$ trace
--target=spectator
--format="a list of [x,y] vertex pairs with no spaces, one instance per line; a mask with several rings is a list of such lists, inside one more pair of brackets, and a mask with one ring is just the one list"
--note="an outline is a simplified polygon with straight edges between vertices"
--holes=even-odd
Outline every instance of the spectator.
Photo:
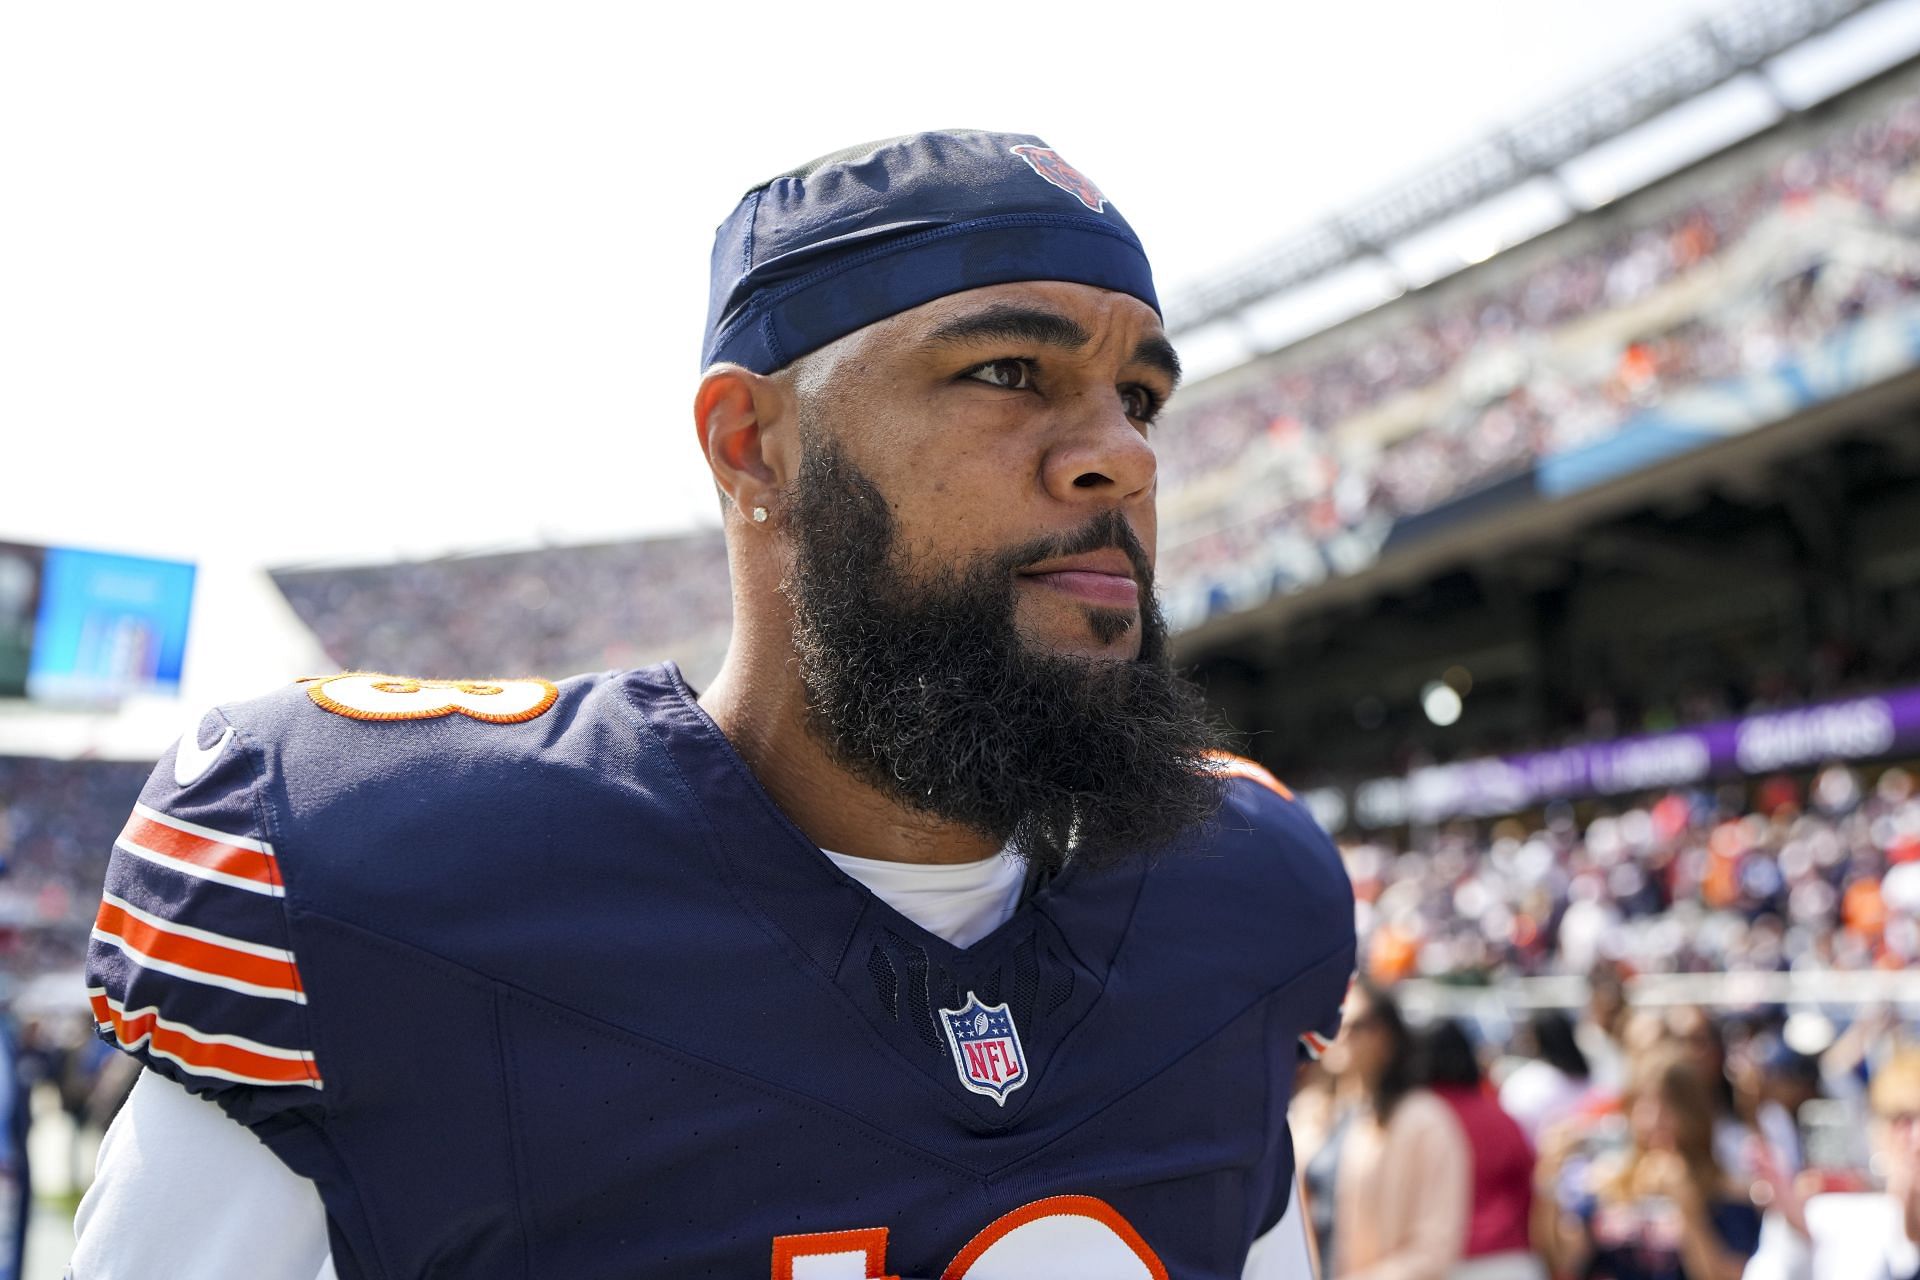
[[1894,1050],[1874,1076],[1870,1092],[1876,1165],[1884,1171],[1885,1189],[1881,1192],[1819,1193],[1802,1203],[1791,1179],[1772,1171],[1766,1190],[1778,1199],[1795,1230],[1786,1247],[1774,1249],[1751,1269],[1745,1280],[1915,1280],[1920,1277],[1920,1049],[1907,1044]]
[[1442,1280],[1459,1259],[1466,1236],[1470,1199],[1471,1156],[1462,1127],[1446,1104],[1429,1089],[1414,1087],[1411,1057],[1412,1039],[1393,998],[1361,979],[1350,996],[1339,1039],[1346,1043],[1343,1068],[1355,1075],[1364,1104],[1341,1135],[1335,1184],[1335,1221],[1331,1275],[1338,1280]]
[[1807,1151],[1799,1115],[1801,1108],[1820,1094],[1820,1063],[1795,1051],[1776,1033],[1769,1031],[1752,1036],[1735,1059],[1732,1072],[1742,1113],[1752,1116],[1755,1136],[1749,1140],[1746,1167],[1751,1170],[1755,1201],[1764,1211],[1759,1247],[1746,1272],[1745,1280],[1806,1280],[1808,1226],[1801,1180],[1807,1165]]
[[1589,994],[1581,1017],[1574,1029],[1576,1047],[1589,1066],[1592,1082],[1607,1091],[1617,1091],[1625,1081],[1625,1060],[1621,1042],[1627,1010],[1624,977],[1619,966],[1612,961],[1599,961],[1588,972]]
[[1314,1238],[1315,1255],[1321,1260],[1321,1274],[1330,1275],[1335,1249],[1335,1200],[1339,1156],[1347,1129],[1366,1106],[1357,1073],[1345,1068],[1350,1059],[1348,1039],[1338,1039],[1328,1047],[1321,1063],[1303,1065],[1289,1111],[1289,1124],[1300,1169],[1304,1219]]
[[0,1143],[0,1223],[0,1280],[22,1280],[24,1273],[25,1243],[31,1194],[27,1138],[30,1116],[28,1086],[22,1067],[19,1038],[10,1018],[0,1017]]
[[1820,1096],[1820,1065],[1818,1060],[1795,1051],[1778,1036],[1769,1032],[1750,1045],[1746,1058],[1752,1065],[1755,1095],[1752,1118],[1760,1139],[1767,1144],[1772,1159],[1789,1177],[1798,1175],[1808,1164],[1800,1117],[1803,1106]]
[[1667,1042],[1678,1047],[1686,1064],[1696,1073],[1710,1100],[1714,1154],[1721,1168],[1734,1178],[1747,1177],[1753,1173],[1751,1147],[1756,1133],[1751,1123],[1740,1113],[1733,1083],[1727,1068],[1727,1053],[1724,1023],[1715,1021],[1698,1007],[1684,1006],[1669,1010],[1665,1020]]
[[1534,1150],[1518,1124],[1503,1110],[1488,1089],[1472,1045],[1458,1023],[1450,1020],[1438,1023],[1420,1037],[1414,1070],[1415,1079],[1433,1092],[1452,1112],[1466,1138],[1471,1162],[1471,1196],[1461,1262],[1448,1273],[1451,1280],[1545,1280],[1545,1269],[1532,1251],[1529,1238]]
[[1543,1132],[1574,1114],[1591,1090],[1587,1060],[1575,1039],[1573,1025],[1559,1010],[1538,1010],[1521,1027],[1515,1039],[1515,1050],[1528,1059],[1508,1073],[1499,1086],[1499,1106],[1517,1122],[1530,1144],[1537,1144]]
[[1885,1167],[1886,1199],[1894,1229],[1880,1238],[1888,1280],[1913,1280],[1920,1275],[1920,1049],[1909,1047],[1897,1052],[1876,1075],[1870,1090],[1879,1153]]
[[1533,1240],[1556,1274],[1583,1276],[1588,1280],[1738,1280],[1758,1243],[1761,1218],[1745,1191],[1728,1177],[1715,1156],[1711,1096],[1695,1065],[1677,1053],[1657,1051],[1637,1061],[1625,1098],[1627,1150],[1580,1166],[1570,1164],[1579,1133],[1566,1127],[1547,1138],[1537,1170]]

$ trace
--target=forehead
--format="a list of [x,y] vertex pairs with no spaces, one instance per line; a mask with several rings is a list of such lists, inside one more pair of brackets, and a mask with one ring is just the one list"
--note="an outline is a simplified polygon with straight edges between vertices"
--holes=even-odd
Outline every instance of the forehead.
[[950,294],[894,315],[845,336],[816,353],[830,362],[848,356],[867,357],[916,348],[931,332],[962,316],[998,307],[1016,306],[1052,311],[1079,324],[1098,344],[1116,339],[1129,343],[1165,335],[1159,316],[1151,307],[1129,294],[1088,285],[1059,281],[1032,281],[989,286]]

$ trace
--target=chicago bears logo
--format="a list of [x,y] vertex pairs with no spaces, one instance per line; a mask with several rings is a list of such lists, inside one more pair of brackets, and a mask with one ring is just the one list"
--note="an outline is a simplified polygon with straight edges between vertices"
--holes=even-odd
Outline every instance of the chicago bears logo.
[[1052,149],[1024,143],[1010,148],[1012,152],[1023,159],[1037,174],[1051,184],[1073,195],[1092,211],[1104,212],[1105,197],[1088,178]]

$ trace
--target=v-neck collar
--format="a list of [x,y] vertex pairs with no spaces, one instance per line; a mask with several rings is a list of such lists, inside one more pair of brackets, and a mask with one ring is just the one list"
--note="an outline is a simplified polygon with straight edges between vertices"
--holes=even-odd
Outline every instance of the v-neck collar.
[[[676,664],[671,662],[633,673],[671,696],[646,700],[644,709],[664,744],[686,772],[695,773],[709,786],[717,784],[724,801],[707,812],[720,837],[721,854],[741,881],[763,891],[752,894],[791,937],[786,907],[827,912],[837,925],[832,933],[848,938],[862,913],[878,913],[887,927],[957,969],[995,961],[1007,946],[1027,935],[1020,925],[1036,904],[1060,892],[1076,877],[1072,865],[1025,893],[1006,920],[968,947],[958,947],[915,922],[839,867],[782,811],[698,700]],[[837,973],[843,954],[822,948],[822,938],[794,940],[831,975]],[[766,894],[786,895],[769,903]]]
[[[674,664],[626,673],[629,698],[679,775],[710,831],[717,868],[744,907],[806,958],[837,997],[869,1024],[898,1061],[936,1091],[979,1132],[1002,1131],[1019,1122],[1049,1087],[1079,1028],[1100,1003],[1146,876],[1144,865],[1087,872],[1070,867],[1026,892],[1007,921],[969,947],[959,948],[914,922],[837,867],[782,812],[704,709]],[[962,1087],[945,1043],[933,1030],[942,1007],[963,1008],[971,994],[992,1006],[999,991],[1028,1012],[1020,1031],[1030,1065],[1030,1083],[997,1102]],[[892,974],[896,1004],[879,999],[877,966]]]
[[859,882],[877,897],[927,930],[963,947],[974,945],[1011,917],[1024,892],[1026,864],[1004,850],[977,861],[962,863],[917,863],[844,854],[823,847],[821,851],[840,871]]

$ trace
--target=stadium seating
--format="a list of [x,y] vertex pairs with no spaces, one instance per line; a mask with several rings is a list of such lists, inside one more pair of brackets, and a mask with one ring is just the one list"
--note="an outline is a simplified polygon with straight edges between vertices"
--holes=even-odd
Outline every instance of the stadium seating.
[[1378,556],[1396,522],[1606,437],[1684,389],[1770,371],[1861,319],[1901,308],[1920,287],[1920,96],[1830,125],[1818,142],[1667,211],[1636,216],[1626,208],[1595,241],[1565,252],[1548,246],[1491,286],[1472,274],[1434,298],[1412,298],[1236,375],[1227,393],[1197,392],[1175,406],[1156,433],[1165,478],[1161,578],[1176,625],[1362,567]]

